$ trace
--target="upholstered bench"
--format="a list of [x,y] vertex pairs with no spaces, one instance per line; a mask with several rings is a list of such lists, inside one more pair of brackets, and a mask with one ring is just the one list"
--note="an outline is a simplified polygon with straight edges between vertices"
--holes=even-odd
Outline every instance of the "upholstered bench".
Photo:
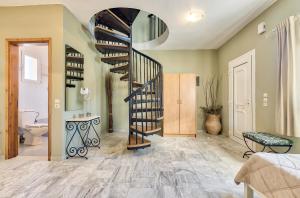
[[261,132],[245,132],[244,131],[243,136],[245,143],[249,150],[244,153],[243,158],[246,156],[248,157],[254,153],[256,152],[247,144],[246,138],[257,143],[263,146],[263,149],[259,152],[264,152],[266,148],[269,148],[271,150],[268,152],[278,153],[280,153],[275,150],[274,151],[274,147],[285,147],[288,149],[281,153],[285,153],[289,152],[293,145],[293,141],[289,139],[283,138],[272,134]]

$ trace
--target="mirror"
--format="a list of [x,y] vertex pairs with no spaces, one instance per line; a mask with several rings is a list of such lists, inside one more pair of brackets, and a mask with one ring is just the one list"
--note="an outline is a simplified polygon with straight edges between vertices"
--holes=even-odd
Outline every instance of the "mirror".
[[82,54],[67,44],[65,47],[65,110],[68,111],[82,110],[83,108],[83,97],[80,93],[81,87],[83,87],[84,73],[84,58],[83,54]]

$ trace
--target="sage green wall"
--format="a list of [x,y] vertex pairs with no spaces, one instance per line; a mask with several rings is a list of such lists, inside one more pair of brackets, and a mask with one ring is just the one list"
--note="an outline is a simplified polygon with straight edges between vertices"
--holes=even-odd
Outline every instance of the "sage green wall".
[[[217,50],[161,50],[157,51],[141,51],[158,61],[163,65],[163,71],[166,73],[194,73],[200,76],[200,80],[201,84],[208,78],[206,77],[212,76],[217,73],[218,62],[217,57]],[[127,82],[120,82],[119,79],[120,75],[114,75],[113,98],[114,129],[118,131],[124,131],[124,132],[128,130],[128,104],[123,101],[123,100],[128,94]],[[203,97],[202,86],[197,87],[197,112],[198,118],[197,125],[197,129],[201,131],[203,122],[202,113],[198,108],[203,105]]]
[[[62,31],[63,25],[63,7],[58,5],[49,5],[45,6],[37,6],[15,7],[0,7],[0,28],[1,26],[0,35],[0,130],[1,134],[0,139],[0,151],[3,156],[5,147],[4,142],[5,114],[5,78],[6,80],[5,71],[6,58],[5,49],[6,43],[5,39],[10,38],[43,38],[50,37],[52,41],[52,100],[48,101],[53,103],[54,99],[58,99],[63,102],[64,100],[64,89],[62,85],[64,84],[63,49],[63,38]],[[54,109],[54,104],[51,111],[52,113],[52,159],[60,159],[63,151],[62,142],[64,124],[63,119],[63,109]]]
[[94,115],[100,115],[101,117],[100,132],[106,132],[107,126],[107,112],[106,105],[105,82],[105,75],[107,72],[107,67],[101,62],[100,55],[101,55],[95,48],[93,43],[92,36],[82,25],[70,11],[66,7],[63,10],[63,38],[64,44],[68,44],[80,52],[84,55],[84,76],[83,87],[87,87],[91,92],[91,98],[89,102],[84,102],[84,106],[82,110],[73,111],[69,111],[64,113],[64,119],[71,118],[75,115],[78,116],[79,113],[83,113],[90,112]]
[[93,47],[91,38],[82,27],[78,20],[62,5],[48,5],[44,6],[5,7],[0,7],[0,23],[1,27],[0,36],[0,77],[1,81],[0,86],[0,130],[1,134],[0,151],[0,155],[2,155],[5,147],[4,142],[4,134],[5,113],[4,109],[5,101],[5,49],[5,39],[10,38],[44,38],[48,37],[52,39],[52,100],[48,101],[53,103],[55,98],[61,101],[61,108],[55,109],[53,104],[52,115],[52,160],[58,160],[63,159],[65,154],[65,119],[69,118],[76,114],[84,111],[64,112],[65,94],[65,74],[64,63],[65,43],[70,45],[77,49],[85,55],[85,74],[84,86],[89,87],[92,92],[92,96],[90,104],[86,109],[94,114],[101,116],[101,131],[106,131],[107,114],[106,111],[106,101],[104,85],[104,76],[107,72],[107,67],[101,63],[99,54]]
[[203,86],[203,82],[205,82],[208,78],[213,76],[217,74],[218,61],[217,52],[216,50],[169,50],[167,51],[145,51],[146,54],[149,55],[158,61],[163,65],[163,69],[164,73],[194,73],[200,77],[200,85],[197,89],[197,129],[202,131],[203,127],[203,114],[199,107],[204,105]]
[[[270,31],[279,23],[290,15],[300,14],[300,0],[278,0],[275,4],[254,20],[249,24],[240,32],[218,50],[219,62],[219,70],[220,74],[223,74],[222,88],[220,94],[220,102],[224,105],[223,114],[223,123],[224,127],[223,132],[228,135],[228,116],[229,118],[228,107],[228,62],[253,49],[256,50],[256,123],[256,130],[261,131],[266,131],[275,132],[275,103],[277,79],[276,72],[276,62],[277,58],[276,49],[276,34]],[[257,35],[257,25],[264,20],[267,25],[268,33],[264,35]],[[269,107],[263,107],[263,93],[269,93]],[[300,139],[295,139],[296,143],[292,152],[300,152]]]
[[134,43],[141,43],[146,42],[150,40],[150,21],[149,16],[148,18],[149,13],[144,11],[141,11],[136,18],[132,26],[133,35],[133,39],[132,37]]

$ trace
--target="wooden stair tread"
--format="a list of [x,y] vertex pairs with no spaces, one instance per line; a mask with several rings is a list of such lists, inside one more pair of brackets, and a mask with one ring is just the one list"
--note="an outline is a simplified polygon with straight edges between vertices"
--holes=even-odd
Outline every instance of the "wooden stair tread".
[[151,97],[147,97],[147,99],[137,99],[135,100],[134,98],[133,102],[134,104],[147,103],[151,103],[160,102],[160,98],[152,98],[151,100]]
[[151,107],[153,108],[149,107],[145,108],[147,107],[141,108],[139,107],[135,108],[135,106],[132,110],[133,113],[138,112],[146,112],[157,111],[161,111],[161,108],[159,107]]
[[132,117],[134,123],[135,122],[157,122],[163,120],[163,116],[159,117],[154,116],[150,117],[152,116],[142,116],[144,117],[138,116],[137,117],[135,116]]
[[142,137],[138,136],[137,137],[137,142],[136,139],[136,135],[134,134],[132,134],[129,136],[130,140],[130,144],[129,141],[127,147],[130,151],[130,149],[136,149],[143,148],[151,146],[151,142],[148,140],[144,138],[144,142],[142,142]]
[[64,78],[72,80],[76,80],[81,81],[85,79],[83,77],[75,76],[68,76],[68,75]]
[[95,36],[96,40],[109,41],[115,42],[119,42],[125,44],[129,44],[131,39],[130,38],[126,36],[113,31],[113,30],[106,29],[102,27],[98,26],[96,26],[95,29]]
[[95,46],[98,51],[102,53],[128,53],[129,51],[129,47],[124,45],[108,44],[100,43],[96,43]]
[[105,63],[110,64],[125,63],[129,61],[129,55],[125,55],[121,56],[112,56],[102,57],[101,60],[102,61]]
[[121,74],[123,74],[127,73],[129,65],[130,64],[124,64],[126,65],[117,66],[115,67],[110,69],[110,72]]
[[[146,91],[148,92],[144,91],[142,92],[138,92],[137,95],[150,95],[155,94],[155,91]],[[152,96],[148,96],[150,100],[150,98]]]
[[121,23],[122,23],[123,26],[127,28],[130,33],[130,28],[128,24],[127,24],[118,16],[112,11],[110,10],[107,11],[116,19]]
[[103,10],[105,11],[101,11],[97,16],[98,20],[99,18],[99,23],[112,29],[114,29],[125,34],[129,35],[130,33],[130,27],[121,19],[111,11],[109,10]]
[[139,13],[140,11],[139,9],[129,8],[110,8],[109,10],[112,12],[128,25],[131,25],[132,24]]
[[[139,125],[135,126],[136,125],[131,125],[130,128],[132,130],[140,133],[146,135],[152,135],[156,133],[161,131],[162,128],[160,127],[154,128],[150,126],[145,126],[143,127]],[[144,128],[144,132],[143,130]]]
[[145,84],[141,83],[138,82],[134,81],[133,81],[132,83],[133,87],[141,87]]
[[128,81],[128,76],[129,76],[127,72],[126,74],[120,77],[120,80],[123,81]]
[[70,66],[66,66],[65,69],[71,71],[75,71],[81,73],[85,72],[84,71],[84,69],[82,68]]
[[68,83],[67,82],[66,87],[71,88],[75,88],[76,86],[76,85]]

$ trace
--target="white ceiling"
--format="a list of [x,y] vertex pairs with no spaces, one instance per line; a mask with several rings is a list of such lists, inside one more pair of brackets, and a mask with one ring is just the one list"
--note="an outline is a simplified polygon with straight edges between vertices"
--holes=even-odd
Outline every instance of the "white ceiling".
[[[164,43],[156,49],[215,49],[221,46],[239,31],[247,24],[275,2],[277,0],[0,0],[0,6],[40,5],[41,4],[63,4],[84,24],[88,24],[90,18],[96,13],[104,9],[115,7],[129,7],[136,8],[155,14],[165,21],[169,29],[169,36],[165,43]],[[185,19],[185,15],[192,9],[202,9],[206,15],[204,19],[195,23],[188,23]]]

